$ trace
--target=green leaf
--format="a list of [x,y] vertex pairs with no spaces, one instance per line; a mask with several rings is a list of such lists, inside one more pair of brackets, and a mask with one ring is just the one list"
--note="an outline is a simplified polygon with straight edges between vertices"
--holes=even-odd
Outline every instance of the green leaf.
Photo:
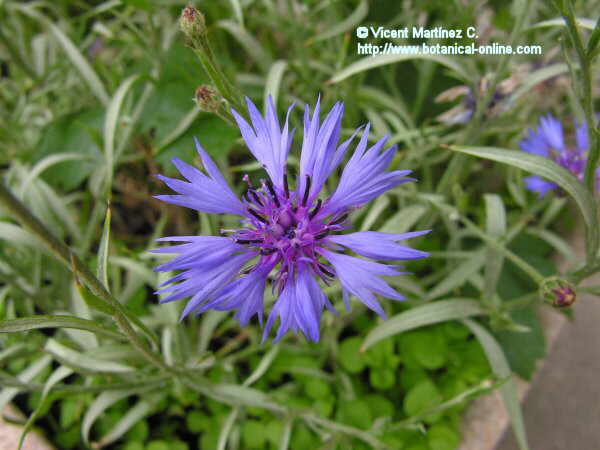
[[368,56],[359,60],[338,72],[328,81],[328,84],[334,84],[342,81],[356,74],[373,69],[380,66],[412,60],[420,60],[422,59],[436,62],[450,69],[463,80],[469,81],[471,76],[457,60],[446,56],[421,54],[413,55],[403,54],[389,55]]
[[[486,207],[486,233],[500,241],[506,233],[506,211],[501,197],[494,194],[486,194],[484,196]],[[495,300],[496,287],[502,271],[504,256],[494,248],[488,247],[486,251],[485,267],[484,297],[489,303]]]
[[96,321],[78,318],[79,317],[56,315],[39,315],[15,319],[0,321],[0,333],[12,333],[26,331],[35,329],[52,328],[70,328],[84,330],[115,339],[120,340],[126,340],[126,337],[119,332],[106,328]]
[[418,306],[394,316],[376,327],[368,334],[363,343],[362,348],[363,351],[369,348],[381,340],[400,333],[427,325],[452,320],[460,319],[473,316],[485,314],[485,311],[479,302],[472,299],[456,298],[433,302]]
[[60,28],[47,18],[29,5],[21,5],[17,4],[13,5],[26,15],[38,21],[49,29],[61,46],[74,66],[80,73],[92,92],[104,105],[108,104],[109,97],[102,82],[90,64],[73,42],[67,36]]
[[227,20],[222,20],[217,22],[217,26],[229,32],[246,51],[249,56],[266,72],[272,64],[272,58],[258,40],[244,28],[235,22]]
[[354,11],[344,19],[336,23],[307,41],[305,45],[311,45],[317,42],[328,39],[353,29],[362,22],[369,12],[368,1],[362,0]]
[[445,295],[455,289],[463,285],[467,280],[481,269],[485,262],[486,254],[482,251],[474,253],[473,257],[467,259],[461,263],[445,277],[434,287],[427,293],[427,299],[435,299]]
[[21,185],[20,192],[20,196],[23,197],[27,192],[32,182],[42,173],[47,169],[57,164],[67,161],[91,159],[89,155],[78,153],[70,153],[62,152],[60,153],[54,153],[43,158],[35,164],[29,172]]
[[568,68],[567,64],[560,63],[549,65],[532,72],[525,76],[520,85],[508,99],[508,103],[513,105],[523,96],[538,84],[550,79],[568,72]]
[[439,424],[435,424],[428,429],[427,434],[428,442],[431,450],[454,450],[458,448],[461,440],[460,435],[453,429],[447,425]]
[[547,179],[558,185],[574,198],[582,213],[590,236],[588,244],[592,249],[587,251],[594,251],[598,248],[599,234],[596,204],[593,197],[579,180],[568,171],[549,159],[524,152],[492,147],[451,146],[453,150],[482,158],[489,159],[520,168]]
[[[25,383],[29,382],[39,374],[47,367],[51,364],[53,358],[49,355],[44,355],[43,357],[35,361],[18,375],[17,377],[19,381]],[[5,387],[0,392],[0,411],[19,393],[20,389],[15,387]]]
[[481,344],[487,357],[493,372],[501,380],[508,379],[508,381],[501,386],[500,390],[504,404],[509,416],[520,450],[529,450],[525,429],[521,407],[519,401],[515,382],[512,376],[508,362],[499,344],[487,330],[472,320],[464,319],[462,323],[469,327]]
[[379,230],[380,232],[391,233],[404,233],[411,229],[416,222],[427,212],[427,208],[423,205],[415,204],[403,208],[386,221]]
[[264,96],[264,108],[266,111],[269,96],[271,96],[274,105],[277,106],[278,96],[283,75],[288,65],[287,61],[283,60],[279,60],[273,63],[268,72],[265,85]]
[[505,353],[507,359],[512,370],[518,374],[523,379],[530,380],[535,371],[537,361],[546,357],[546,345],[542,327],[534,309],[535,308],[523,308],[513,311],[511,314],[512,319],[520,325],[527,327],[531,331],[525,332],[499,331],[494,333],[495,336]]
[[366,363],[363,354],[360,353],[361,341],[361,337],[350,337],[341,342],[339,350],[339,361],[343,368],[350,373],[357,373],[362,371],[365,367]]
[[108,277],[107,273],[108,269],[108,259],[110,239],[111,215],[111,208],[110,203],[107,208],[103,229],[99,246],[98,255],[97,277],[103,284],[106,289],[109,290]]
[[[551,19],[536,23],[530,26],[529,29],[548,27],[561,26],[566,26],[566,22],[564,18],[561,17],[557,18]],[[594,20],[587,18],[575,18],[577,25],[581,27],[589,30],[593,30],[595,26]]]
[[48,339],[44,348],[48,352],[64,364],[81,371],[95,373],[120,373],[133,372],[135,369],[124,364],[111,361],[102,360],[91,355],[91,353],[80,353],[61,344],[57,341],[53,339]]
[[89,446],[89,433],[94,422],[111,406],[119,401],[140,391],[130,390],[125,390],[123,391],[109,391],[101,393],[91,404],[84,415],[81,426],[81,435],[86,445]]
[[120,110],[127,94],[133,85],[139,78],[139,74],[134,74],[123,81],[111,99],[107,109],[104,121],[103,137],[104,147],[104,154],[106,165],[108,172],[106,183],[107,183],[107,190],[110,191],[115,162],[115,147],[115,138],[117,129],[119,124]]
[[97,445],[99,449],[113,443],[120,438],[131,428],[141,420],[153,412],[158,402],[165,397],[165,393],[151,393],[142,398],[132,407],[128,410],[107,434],[100,439]]
[[69,376],[73,373],[73,370],[65,366],[59,366],[52,374],[45,383],[40,400],[38,402],[38,406],[28,419],[23,429],[20,439],[18,450],[22,448],[26,435],[34,424],[36,419],[40,414],[45,405],[44,404],[50,391],[51,391],[52,387],[65,378]]
[[82,154],[82,161],[69,161],[65,160],[59,164],[43,167],[44,171],[43,178],[52,185],[61,187],[66,190],[74,189],[99,166],[103,166],[103,159],[100,146],[102,123],[104,113],[101,108],[83,110],[58,117],[44,128],[39,143],[33,153],[33,158],[39,160],[38,164],[42,164],[43,158],[56,154],[58,150],[63,154]]
[[405,412],[407,416],[413,416],[433,408],[442,402],[442,396],[439,390],[431,380],[425,379],[416,385],[407,392],[403,402],[404,413]]

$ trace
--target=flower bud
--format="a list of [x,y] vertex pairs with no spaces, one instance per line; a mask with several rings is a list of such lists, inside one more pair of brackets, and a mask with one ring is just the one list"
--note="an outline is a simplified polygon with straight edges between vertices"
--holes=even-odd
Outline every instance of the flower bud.
[[566,280],[554,276],[546,279],[544,281],[540,287],[540,292],[543,298],[546,302],[551,304],[555,307],[562,308],[570,307],[576,300],[576,294],[575,287]]
[[576,298],[576,293],[572,288],[567,286],[568,287],[564,287],[557,289],[553,290],[554,294],[554,298],[553,305],[562,308],[571,306],[575,302]]
[[196,89],[195,96],[195,101],[200,109],[203,111],[214,113],[218,112],[220,108],[222,102],[222,98],[216,91],[212,86],[206,85],[201,85]]
[[206,27],[204,15],[191,5],[190,5],[185,7],[182,11],[179,22],[180,28],[187,37],[192,40],[206,34]]

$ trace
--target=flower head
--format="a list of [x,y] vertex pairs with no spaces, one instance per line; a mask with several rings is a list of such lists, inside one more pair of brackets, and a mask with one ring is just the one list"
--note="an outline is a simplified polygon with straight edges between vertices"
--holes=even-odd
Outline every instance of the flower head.
[[[550,114],[540,118],[538,129],[529,129],[527,137],[521,140],[520,147],[523,151],[536,155],[548,158],[566,169],[579,179],[583,180],[589,146],[587,125],[585,121],[579,124],[575,121],[575,145],[569,145],[565,139],[562,123]],[[538,176],[531,176],[524,179],[526,188],[542,197],[549,191],[557,189],[557,185]],[[599,170],[596,177],[600,177]]]
[[350,293],[381,316],[385,315],[375,295],[400,300],[404,298],[379,277],[400,275],[395,267],[340,253],[347,249],[367,258],[387,260],[405,260],[425,258],[427,253],[408,248],[396,242],[427,233],[427,231],[399,234],[372,232],[340,233],[350,229],[350,213],[386,191],[413,179],[407,177],[409,170],[386,171],[396,148],[384,149],[386,137],[368,147],[369,128],[367,124],[351,157],[343,168],[338,186],[327,199],[320,198],[326,179],[340,165],[355,135],[340,144],[343,104],[336,103],[321,124],[319,117],[320,105],[318,100],[312,115],[308,106],[304,114],[304,131],[299,170],[295,187],[291,186],[286,163],[294,132],[288,129],[289,108],[283,129],[270,100],[264,118],[251,101],[247,100],[251,125],[237,111],[232,111],[247,146],[269,176],[256,186],[245,175],[246,191],[241,200],[232,191],[212,160],[196,140],[196,146],[206,174],[176,158],[172,161],[187,181],[159,176],[178,195],[158,195],[161,200],[207,213],[234,214],[241,217],[239,229],[222,230],[223,236],[197,236],[164,238],[160,240],[183,243],[154,251],[179,254],[173,260],[157,267],[158,271],[183,271],[166,282],[158,293],[169,293],[161,302],[190,298],[181,316],[210,310],[236,310],[236,317],[243,326],[255,315],[263,322],[263,295],[268,282],[278,297],[267,319],[263,336],[264,341],[278,316],[281,322],[275,339],[280,340],[287,330],[300,331],[306,338],[316,342],[319,338],[319,323],[324,308],[336,312],[322,290],[319,281],[328,284],[337,278],[340,282],[347,307]]

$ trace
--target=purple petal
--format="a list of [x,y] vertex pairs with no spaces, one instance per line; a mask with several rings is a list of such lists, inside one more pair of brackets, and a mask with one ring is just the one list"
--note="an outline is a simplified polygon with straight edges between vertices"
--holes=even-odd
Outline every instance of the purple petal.
[[376,197],[400,184],[415,180],[405,177],[412,171],[408,170],[385,172],[393,157],[396,147],[393,146],[382,152],[381,151],[387,140],[387,136],[381,139],[366,151],[370,126],[368,123],[354,153],[344,168],[339,184],[332,196],[328,199],[323,208],[322,214],[333,214],[342,210],[367,203]]
[[397,300],[402,300],[405,298],[397,292],[386,283],[380,276],[393,276],[401,274],[390,266],[357,258],[351,256],[340,254],[326,250],[320,248],[319,253],[332,264],[343,288],[345,290],[356,297],[369,308],[385,318],[385,314],[374,294]]
[[550,114],[545,117],[540,118],[539,132],[541,136],[545,139],[547,144],[551,147],[558,150],[563,150],[565,147],[562,124],[559,120],[555,118]]
[[281,130],[274,106],[270,97],[267,104],[265,119],[250,99],[246,97],[247,106],[252,125],[251,127],[242,116],[232,109],[232,113],[237,123],[246,144],[256,159],[263,164],[273,183],[279,190],[283,190],[283,176],[293,133],[288,133],[288,121],[289,115],[294,106],[289,107],[283,132]]
[[558,187],[554,183],[544,180],[537,176],[532,176],[524,178],[525,187],[532,192],[537,193],[539,198],[542,198],[548,191],[556,189]]
[[400,241],[429,233],[430,230],[399,234],[393,234],[369,231],[352,233],[344,235],[335,235],[328,237],[328,240],[349,248],[358,254],[373,259],[396,260],[405,260],[420,259],[429,256],[429,253],[417,250],[397,244],[396,241]]
[[588,150],[590,145],[589,140],[588,131],[586,122],[584,120],[579,126],[576,121],[575,121],[576,133],[576,140],[578,149],[583,152]]
[[225,180],[212,160],[196,140],[196,146],[208,175],[206,175],[196,168],[175,157],[172,161],[179,171],[189,182],[184,181],[160,175],[156,176],[179,195],[158,195],[154,198],[170,203],[209,213],[229,213],[246,217],[248,214],[243,204],[230,189]]
[[546,141],[541,134],[536,133],[533,129],[529,129],[528,136],[520,141],[519,145],[522,150],[528,153],[544,157],[549,157],[549,150],[548,145]]

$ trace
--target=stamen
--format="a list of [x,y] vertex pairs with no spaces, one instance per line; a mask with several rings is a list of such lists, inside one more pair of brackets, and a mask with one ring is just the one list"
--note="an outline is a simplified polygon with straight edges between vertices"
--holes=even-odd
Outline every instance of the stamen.
[[253,215],[256,219],[266,224],[268,224],[268,220],[257,212],[251,208],[247,208],[248,212]]
[[322,200],[320,199],[318,199],[317,204],[313,210],[309,213],[309,219],[311,219],[312,220],[319,211],[322,205]]
[[262,249],[260,252],[261,255],[266,256],[270,255],[276,252],[276,249]]
[[311,180],[310,175],[306,175],[306,182],[304,194],[302,202],[302,206],[305,206],[307,202],[310,190],[311,184]]
[[322,271],[327,275],[332,278],[335,278],[335,274],[329,270],[328,269],[324,264],[319,262],[318,264],[321,271]]
[[240,239],[236,239],[236,241],[235,242],[239,244],[248,244],[261,243],[264,241],[261,239],[248,240]]
[[336,225],[341,223],[345,221],[349,215],[349,213],[346,213],[336,219],[334,221],[329,223],[329,225]]
[[252,189],[253,187],[253,186],[248,175],[246,173],[243,177],[243,181],[248,185],[249,189]]
[[283,179],[284,188],[285,196],[286,199],[289,199],[289,187],[288,183],[287,172],[284,172]]
[[264,205],[258,194],[253,190],[249,190],[250,194],[254,199],[260,206],[264,206]]
[[330,230],[329,228],[325,228],[325,229],[316,235],[314,237],[315,240],[318,240],[323,238],[330,234]]
[[265,183],[273,199],[277,206],[277,207],[281,207],[278,197],[275,192],[272,184],[270,180],[271,179],[267,179]]

